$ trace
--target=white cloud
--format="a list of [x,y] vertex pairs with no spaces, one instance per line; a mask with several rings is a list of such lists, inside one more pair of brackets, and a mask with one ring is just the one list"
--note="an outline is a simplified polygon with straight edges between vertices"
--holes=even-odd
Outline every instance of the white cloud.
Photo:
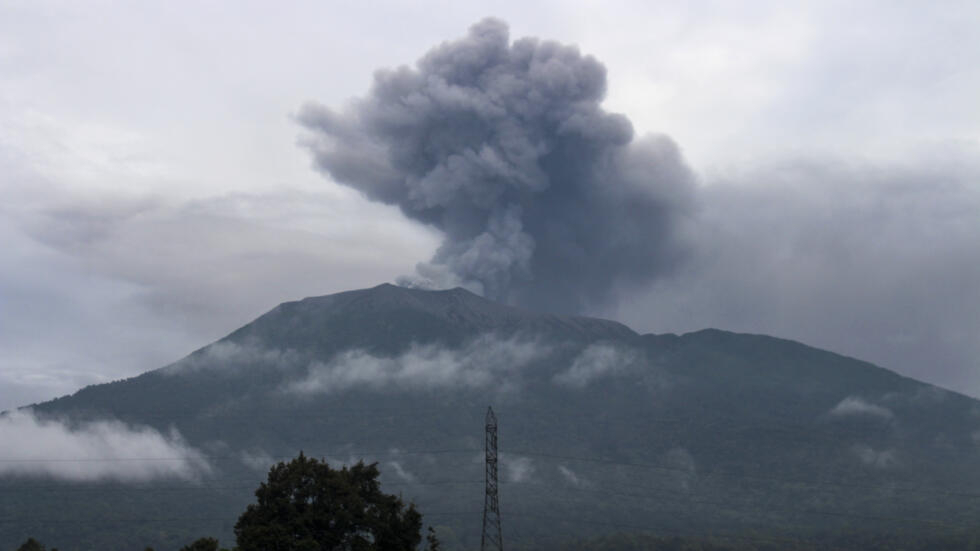
[[558,384],[575,388],[583,388],[595,379],[627,370],[633,366],[639,361],[640,355],[636,350],[617,345],[605,343],[591,344],[577,356],[568,369],[556,375],[553,380]]
[[[236,194],[188,202],[96,192],[70,192],[46,182],[29,179],[30,192],[7,188],[0,180],[0,191],[11,200],[0,207],[0,300],[5,306],[0,324],[0,376],[25,389],[18,395],[0,388],[0,410],[71,392],[86,384],[117,379],[161,367],[239,327],[280,302],[387,282],[406,272],[435,245],[425,231],[400,220],[396,212],[355,197],[282,191],[263,195]],[[0,174],[7,170],[0,145]]]
[[74,426],[61,421],[41,419],[26,411],[14,411],[0,418],[0,440],[3,444],[3,450],[0,454],[0,475],[48,477],[73,481],[112,480],[126,482],[137,482],[155,479],[180,479],[195,480],[212,469],[203,454],[187,444],[175,429],[165,435],[150,427],[128,426],[118,421],[110,420],[87,422]]
[[[334,106],[363,91],[374,70],[410,62],[439,39],[457,36],[486,13],[481,3],[461,4],[437,19],[429,16],[437,6],[427,1],[385,6],[394,16],[378,18],[378,8],[354,3],[243,4],[236,10],[200,6],[206,15],[189,21],[177,4],[115,5],[111,21],[85,4],[3,3],[0,7],[0,175],[0,227],[26,208],[73,205],[87,211],[141,194],[171,205],[121,222],[101,240],[60,252],[35,243],[24,250],[22,231],[0,228],[0,302],[0,372],[18,388],[0,382],[0,409],[68,392],[82,385],[159,367],[235,328],[280,301],[388,281],[430,255],[438,240],[405,237],[415,230],[393,209],[382,209],[321,180],[295,142],[297,128],[286,115],[311,98]],[[672,134],[699,172],[758,165],[808,152],[823,160],[905,162],[926,150],[937,154],[922,165],[949,167],[959,150],[976,159],[980,70],[968,52],[977,51],[977,2],[806,1],[778,6],[769,1],[671,4],[630,0],[613,4],[499,2],[493,11],[512,24],[514,37],[532,35],[579,45],[609,67],[608,109],[629,115],[639,134],[652,131]],[[711,326],[801,339],[972,394],[978,393],[976,200],[968,195],[943,199],[937,176],[916,190],[875,189],[862,213],[843,208],[861,195],[860,179],[831,172],[795,188],[770,174],[751,175],[710,200],[707,230],[723,236],[696,269],[642,300],[629,296],[629,321],[640,330],[680,332]],[[190,216],[181,206],[188,197],[218,198],[225,206]],[[751,191],[768,180],[791,197]],[[253,194],[244,209],[227,208],[243,190]],[[927,211],[948,204],[963,205],[963,215]],[[318,193],[282,197],[284,185]],[[25,374],[43,372],[61,381],[35,381]],[[88,205],[66,191],[93,192]],[[300,223],[280,224],[292,212],[302,212]],[[310,51],[320,52],[316,70],[308,70]],[[79,227],[67,223],[54,231],[69,235]],[[294,229],[312,224],[322,228],[310,235]],[[842,246],[821,247],[822,234]],[[324,19],[334,22],[330,33],[321,32]],[[271,40],[254,41],[255,28]],[[75,371],[66,383],[59,370]]]
[[863,416],[870,416],[888,420],[894,416],[893,412],[889,409],[875,404],[870,403],[859,397],[855,396],[850,396],[844,399],[828,412],[832,417]]
[[672,277],[656,282],[645,297],[626,297],[619,313],[610,315],[642,332],[686,332],[709,327],[788,338],[872,362],[915,378],[975,395],[980,391],[980,340],[974,338],[980,330],[980,294],[975,291],[980,276],[980,185],[980,164],[975,151],[952,151],[879,163],[847,158],[760,159],[756,164],[713,176],[701,190],[702,209],[690,230],[694,246],[689,264]]
[[478,388],[494,384],[499,386],[505,378],[550,353],[550,348],[533,341],[514,338],[501,339],[491,335],[483,335],[454,350],[433,344],[421,345],[415,344],[402,354],[394,357],[377,356],[360,349],[340,353],[327,363],[316,363],[311,366],[309,374],[305,379],[286,385],[285,391],[300,393],[334,392],[358,386],[378,389],[448,387]]
[[503,469],[507,480],[514,483],[528,482],[534,474],[535,467],[531,458],[527,457],[501,453],[499,456],[500,465]]
[[416,481],[416,477],[411,473],[405,469],[401,463],[397,461],[390,461],[386,464],[391,467],[396,475],[401,479],[406,482],[412,483]]
[[557,469],[559,472],[568,482],[574,486],[579,486],[583,485],[583,480],[573,471],[569,468],[564,465],[558,465]]
[[240,452],[240,460],[244,465],[257,471],[268,471],[271,466],[276,463],[276,460],[266,452],[260,449],[248,451],[248,450]]
[[890,449],[886,450],[876,450],[870,446],[865,444],[856,444],[851,448],[853,453],[860,459],[863,464],[879,468],[889,468],[897,465],[898,461],[894,450]]
[[274,348],[267,348],[253,342],[248,341],[241,343],[230,341],[219,341],[184,359],[161,370],[163,374],[174,375],[191,370],[204,369],[239,368],[243,366],[258,364],[285,368],[298,365],[301,361],[299,354],[292,350],[282,350]]

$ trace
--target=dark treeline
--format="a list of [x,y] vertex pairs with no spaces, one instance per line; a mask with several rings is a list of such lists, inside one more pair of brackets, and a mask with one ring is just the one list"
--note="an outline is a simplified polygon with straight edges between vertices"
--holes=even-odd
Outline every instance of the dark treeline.
[[918,536],[906,534],[863,534],[855,533],[828,535],[804,541],[795,541],[789,538],[752,534],[719,538],[699,538],[661,537],[645,534],[618,534],[587,540],[571,541],[549,549],[549,551],[937,551],[980,551],[980,535]]
[[[849,534],[829,535],[809,541],[795,541],[791,539],[757,534],[734,536],[696,538],[690,537],[666,537],[649,534],[630,534],[610,535],[598,538],[570,541],[555,545],[517,545],[510,548],[520,551],[937,551],[980,551],[980,537],[963,535],[953,536],[929,536]],[[228,551],[215,538],[204,537],[182,546],[178,551]],[[31,538],[18,547],[15,551],[57,551],[57,548],[47,548],[41,541]],[[431,532],[422,548],[427,549],[441,549]],[[230,551],[241,551],[236,545]],[[144,551],[155,551],[151,547],[146,547]],[[457,551],[474,551],[466,548]],[[451,545],[446,551],[454,551]]]

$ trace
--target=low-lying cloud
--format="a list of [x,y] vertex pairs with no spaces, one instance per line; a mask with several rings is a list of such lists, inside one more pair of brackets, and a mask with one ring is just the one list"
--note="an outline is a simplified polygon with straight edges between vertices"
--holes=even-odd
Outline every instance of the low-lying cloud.
[[561,476],[570,484],[577,487],[584,485],[584,481],[571,469],[564,465],[557,465],[557,469]]
[[257,471],[267,471],[270,467],[276,463],[276,459],[274,458],[265,451],[261,449],[240,451],[239,460],[246,466]]
[[439,344],[414,344],[398,356],[379,356],[360,349],[340,353],[326,363],[315,363],[310,365],[308,377],[285,386],[288,392],[301,393],[328,393],[359,387],[381,390],[392,389],[412,389],[441,387],[464,388],[482,388],[493,384],[497,385],[530,364],[550,354],[551,349],[535,341],[516,338],[502,339],[492,335],[482,335],[457,348],[448,348]]
[[403,466],[401,462],[392,460],[387,462],[387,465],[391,467],[396,476],[405,482],[412,483],[416,482],[417,480],[416,476],[410,472]]
[[251,366],[258,366],[284,368],[290,368],[299,365],[304,361],[296,351],[266,347],[253,342],[219,341],[161,370],[163,374],[178,375],[190,371],[202,369],[239,369]]
[[858,396],[849,396],[841,401],[827,413],[833,417],[844,417],[863,416],[887,420],[893,419],[894,415],[891,409],[875,404],[871,403]]
[[866,444],[856,444],[851,449],[861,462],[865,465],[877,468],[890,468],[898,465],[898,460],[895,451],[891,449],[883,450],[877,450]]
[[4,442],[0,455],[0,476],[47,477],[76,482],[99,481],[140,482],[158,479],[175,479],[196,480],[212,469],[203,454],[187,444],[176,429],[165,435],[150,427],[130,426],[115,420],[87,422],[74,426],[62,421],[41,419],[29,412],[15,411],[0,417],[0,442]]
[[521,483],[530,481],[535,472],[535,466],[533,460],[529,457],[503,453],[500,456],[500,464],[504,472],[505,480],[512,483]]
[[588,346],[574,359],[570,367],[556,375],[553,380],[557,384],[574,388],[583,388],[596,379],[624,372],[638,365],[641,357],[637,350],[609,343],[596,343]]

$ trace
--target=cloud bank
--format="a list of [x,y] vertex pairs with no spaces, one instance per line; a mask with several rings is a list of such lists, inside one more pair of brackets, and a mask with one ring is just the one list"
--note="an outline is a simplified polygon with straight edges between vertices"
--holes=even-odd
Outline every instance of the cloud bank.
[[500,454],[500,464],[504,473],[505,480],[512,483],[521,483],[530,481],[534,476],[536,469],[533,460],[529,457],[511,454]]
[[[338,187],[339,193],[306,193],[286,191],[264,194],[234,194],[190,201],[177,201],[156,197],[128,198],[105,192],[78,193],[37,179],[29,181],[31,193],[0,187],[10,202],[0,205],[0,298],[4,315],[0,317],[0,411],[72,392],[83,386],[118,379],[169,364],[190,351],[212,342],[284,300],[363,287],[365,283],[391,280],[436,248],[434,233],[400,217],[394,209],[357,198],[352,191]],[[0,143],[0,175],[9,170]]]
[[600,105],[606,92],[606,68],[574,47],[527,37],[511,43],[506,23],[488,18],[473,26],[466,37],[433,48],[412,67],[378,71],[370,92],[338,112],[319,105],[305,105],[298,118],[312,134],[309,144],[318,167],[339,183],[355,188],[372,200],[398,206],[407,217],[439,229],[445,238],[430,262],[418,265],[418,275],[405,283],[441,287],[463,285],[491,298],[554,311],[573,311],[610,302],[619,290],[638,287],[672,270],[683,255],[677,229],[693,208],[693,179],[676,146],[667,136],[650,136],[635,141],[631,124],[624,116],[605,112]]
[[595,379],[620,373],[636,366],[640,359],[640,353],[633,349],[607,343],[590,344],[573,360],[572,364],[568,369],[557,374],[553,379],[556,384],[576,388],[583,388]]
[[233,371],[259,367],[264,368],[290,369],[308,362],[303,355],[292,349],[282,349],[263,346],[250,338],[242,342],[224,340],[213,343],[183,359],[159,370],[164,375],[178,376],[191,371],[204,370],[222,370]]
[[870,446],[865,444],[856,444],[850,449],[863,464],[872,467],[885,469],[897,466],[899,462],[893,449],[881,450],[876,450]]
[[0,417],[0,440],[3,444],[0,460],[0,476],[20,476],[47,477],[76,482],[105,480],[125,482],[139,482],[157,479],[177,479],[194,480],[210,471],[209,463],[201,453],[187,444],[175,429],[168,436],[148,427],[131,427],[117,421],[88,422],[75,427],[59,421],[40,419],[28,412],[16,411]]
[[502,376],[510,375],[549,354],[550,348],[531,341],[517,338],[501,339],[491,335],[483,335],[457,348],[450,349],[438,344],[412,345],[406,352],[394,357],[380,356],[358,349],[340,353],[326,363],[316,362],[310,366],[308,376],[285,387],[285,391],[301,394],[338,392],[357,386],[380,390],[442,387],[471,388],[485,387],[494,384],[500,384]]
[[584,481],[572,470],[564,465],[557,465],[557,470],[565,480],[573,486],[580,486],[584,484]]
[[856,396],[849,396],[843,400],[830,410],[829,415],[836,417],[867,416],[887,420],[891,420],[894,416],[893,412],[888,408],[867,402],[866,400]]
[[685,332],[708,327],[781,336],[870,361],[903,374],[977,396],[980,385],[980,339],[980,285],[980,167],[974,154],[920,155],[888,164],[856,159],[812,158],[763,163],[706,178],[707,184],[701,188],[698,223],[692,226],[692,257],[676,275],[661,279],[623,305],[613,317],[642,332]]

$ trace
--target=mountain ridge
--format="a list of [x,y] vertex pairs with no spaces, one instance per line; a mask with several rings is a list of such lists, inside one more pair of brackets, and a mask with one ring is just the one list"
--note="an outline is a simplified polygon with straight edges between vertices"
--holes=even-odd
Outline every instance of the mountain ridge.
[[[170,364],[135,376],[85,387],[72,394],[22,407],[32,408],[71,397],[87,388],[113,385],[156,372],[165,371],[207,353],[210,348],[223,343],[254,341],[257,335],[266,335],[271,331],[282,337],[279,330],[285,328],[309,340],[312,332],[321,328],[322,320],[310,320],[310,314],[327,314],[323,318],[348,322],[354,314],[368,318],[389,316],[407,310],[417,311],[446,322],[433,329],[428,327],[429,320],[412,319],[423,329],[401,340],[397,346],[377,346],[373,341],[380,334],[390,334],[392,328],[382,320],[367,326],[367,340],[364,334],[340,333],[341,346],[316,351],[332,356],[346,349],[362,348],[382,353],[398,353],[411,344],[439,342],[451,346],[459,344],[477,333],[499,333],[505,336],[520,333],[546,333],[564,330],[576,336],[589,332],[591,340],[616,339],[649,343],[665,348],[692,343],[696,345],[756,341],[775,346],[826,355],[828,359],[856,362],[861,368],[916,383],[927,384],[866,361],[809,345],[795,340],[762,334],[734,332],[716,328],[706,328],[684,333],[640,333],[617,321],[593,317],[543,313],[489,300],[461,287],[442,290],[415,289],[384,283],[373,287],[307,297],[281,303],[240,328]],[[278,348],[287,348],[292,339],[283,337]],[[971,397],[943,388],[944,392],[970,399]],[[269,340],[266,336],[257,340]]]
[[[524,546],[553,540],[555,534],[589,537],[611,532],[616,524],[702,532],[762,533],[813,538],[853,526],[851,511],[866,516],[862,531],[896,530],[892,518],[941,519],[964,526],[980,511],[980,501],[949,496],[980,484],[975,462],[979,459],[980,402],[865,362],[786,339],[709,329],[682,334],[640,334],[616,321],[538,313],[493,302],[462,289],[431,291],[386,285],[282,303],[239,329],[169,365],[122,381],[85,387],[74,394],[30,407],[40,419],[70,419],[76,427],[102,418],[179,435],[187,445],[206,452],[211,468],[200,491],[185,488],[176,494],[125,494],[128,506],[150,518],[156,509],[186,508],[201,518],[234,518],[249,499],[248,486],[225,481],[258,480],[273,457],[290,457],[302,449],[342,462],[362,458],[380,462],[384,477],[427,511],[469,511],[480,502],[479,491],[462,483],[482,478],[481,452],[484,409],[492,402],[500,424],[502,500],[513,505],[510,525]],[[57,494],[58,503],[16,490],[18,480],[0,476],[0,491],[14,497],[0,504],[0,518],[42,517],[53,508],[93,522],[91,529],[65,528],[64,537],[85,543],[76,548],[167,547],[193,529],[229,538],[230,524],[203,522],[162,536],[151,524],[123,538],[97,532],[99,515],[111,520],[117,493],[99,494],[94,512],[88,495]],[[470,549],[477,543],[478,519],[445,515],[433,520],[454,549]],[[0,546],[25,538],[32,524],[26,521],[18,528],[0,522]],[[583,515],[601,524],[529,520],[558,511],[572,518]],[[895,487],[925,487],[936,493],[895,493]],[[666,492],[673,498],[648,503]]]

